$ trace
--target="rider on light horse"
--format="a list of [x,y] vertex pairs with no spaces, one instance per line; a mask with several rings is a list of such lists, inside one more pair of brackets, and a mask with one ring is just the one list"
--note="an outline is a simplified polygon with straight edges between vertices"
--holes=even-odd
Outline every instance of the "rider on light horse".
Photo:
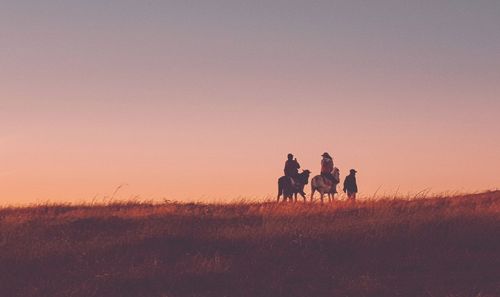
[[324,194],[328,194],[329,201],[331,202],[334,195],[337,191],[336,192],[336,187],[339,182],[340,178],[340,174],[339,169],[334,166],[332,158],[329,154],[325,152],[322,156],[323,158],[321,162],[321,174],[314,177],[311,181],[311,203],[313,200],[314,192],[319,191],[320,195],[321,202],[323,202],[323,198]]
[[[332,157],[326,152],[322,155],[323,159],[321,161],[321,176],[325,179],[325,183],[334,184],[340,183],[339,182],[339,172],[338,168],[334,167],[334,165]],[[336,190],[333,191],[336,192]]]

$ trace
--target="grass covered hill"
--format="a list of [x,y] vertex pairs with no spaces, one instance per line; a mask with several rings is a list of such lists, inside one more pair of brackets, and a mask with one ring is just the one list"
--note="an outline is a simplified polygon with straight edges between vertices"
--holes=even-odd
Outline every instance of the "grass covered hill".
[[146,297],[209,296],[388,296],[473,297],[500,296],[500,191],[481,194],[410,200],[392,199],[351,203],[343,201],[322,204],[284,203],[187,204],[114,203],[107,205],[42,205],[33,207],[0,209],[0,296],[11,297],[23,296],[78,297],[104,296],[111,297],[142,296]]

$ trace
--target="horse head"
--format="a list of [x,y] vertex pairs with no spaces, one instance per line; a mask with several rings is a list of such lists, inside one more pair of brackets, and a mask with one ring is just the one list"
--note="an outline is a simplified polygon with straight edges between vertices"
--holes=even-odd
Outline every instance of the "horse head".
[[309,178],[311,171],[310,171],[306,169],[307,170],[303,170],[303,172],[299,174],[302,182],[303,182],[304,185],[308,184],[309,180]]

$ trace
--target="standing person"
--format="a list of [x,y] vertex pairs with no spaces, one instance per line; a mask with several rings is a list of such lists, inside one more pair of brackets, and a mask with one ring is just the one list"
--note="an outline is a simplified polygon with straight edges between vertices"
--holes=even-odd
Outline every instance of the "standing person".
[[289,153],[287,157],[287,161],[285,163],[284,172],[285,176],[295,179],[298,175],[299,172],[297,171],[300,169],[300,165],[297,160],[298,159],[294,158],[293,154]]
[[355,169],[351,169],[349,175],[345,177],[344,183],[344,187],[343,189],[344,193],[347,193],[349,199],[355,200],[356,198],[356,194],[358,191],[357,183],[356,180],[356,176],[355,176],[357,172]]
[[334,177],[332,173],[334,169],[334,165],[332,157],[326,152],[322,154],[323,159],[321,161],[321,175],[331,181],[334,182]]

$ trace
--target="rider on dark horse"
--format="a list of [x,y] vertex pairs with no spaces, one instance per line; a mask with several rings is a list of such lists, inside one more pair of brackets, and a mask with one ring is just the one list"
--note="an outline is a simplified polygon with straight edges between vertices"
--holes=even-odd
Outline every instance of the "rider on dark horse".
[[285,176],[280,178],[278,182],[279,187],[278,194],[278,201],[281,194],[283,194],[286,202],[287,197],[292,198],[291,195],[295,192],[295,201],[297,198],[297,194],[299,194],[305,199],[304,187],[308,182],[310,171],[305,169],[302,173],[299,173],[300,165],[297,160],[293,155],[294,154],[289,153],[285,164],[284,171]]
[[285,164],[284,171],[285,176],[290,178],[293,184],[294,183],[295,183],[299,174],[300,165],[297,160],[298,159],[294,158],[293,154],[289,153],[287,157],[288,158]]

